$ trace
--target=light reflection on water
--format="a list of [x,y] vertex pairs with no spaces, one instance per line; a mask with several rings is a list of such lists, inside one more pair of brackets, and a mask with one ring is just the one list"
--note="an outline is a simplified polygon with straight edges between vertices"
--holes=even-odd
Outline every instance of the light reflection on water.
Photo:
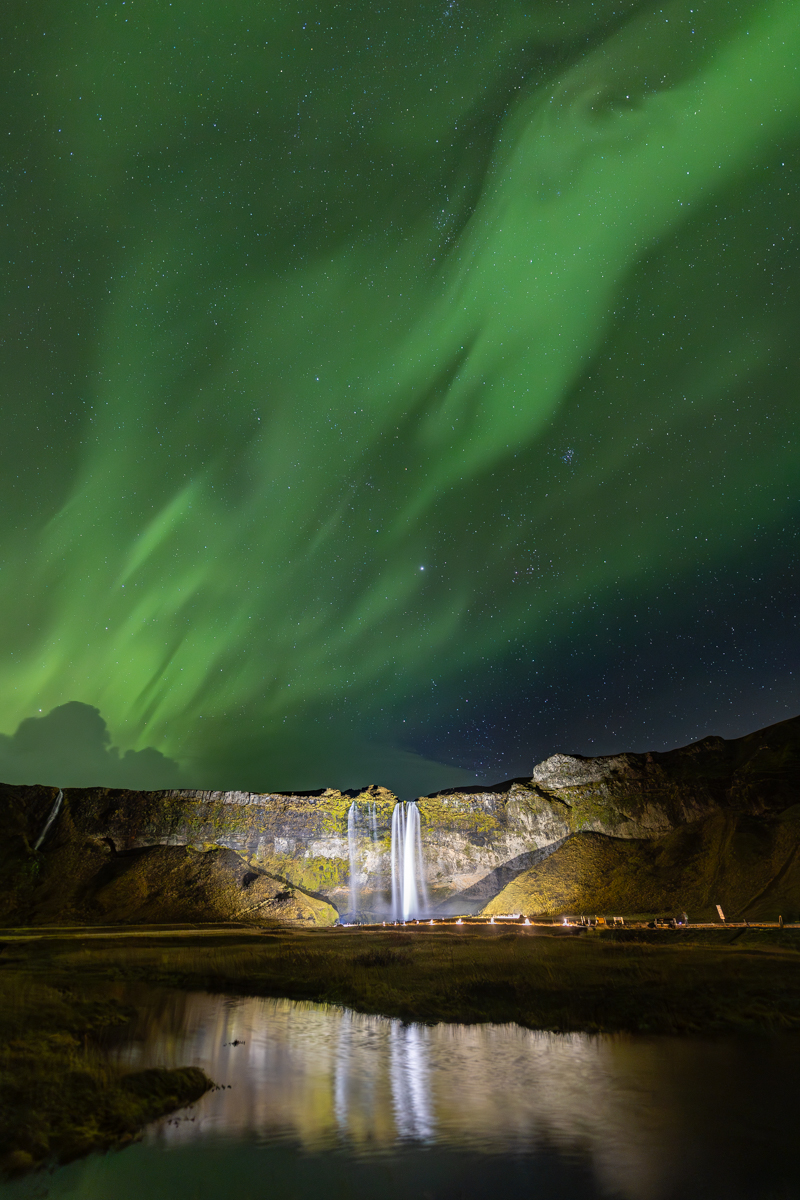
[[[142,1016],[109,1048],[112,1056],[130,1067],[200,1065],[222,1087],[189,1109],[149,1128],[142,1147],[67,1168],[52,1177],[52,1197],[133,1196],[136,1172],[144,1172],[138,1185],[154,1197],[227,1196],[227,1181],[244,1188],[275,1171],[293,1196],[317,1195],[322,1178],[330,1195],[348,1196],[357,1176],[359,1197],[404,1195],[428,1180],[420,1195],[480,1197],[497,1186],[521,1186],[542,1197],[615,1197],[631,1200],[797,1198],[800,1194],[794,1121],[799,1050],[795,1041],[721,1041],[543,1034],[512,1026],[412,1025],[313,1004],[133,989],[119,995],[138,1004]],[[394,1163],[386,1178],[375,1175],[381,1161]],[[311,1161],[317,1164],[305,1185],[299,1180]]]
[[702,1173],[715,1146],[734,1159],[741,1130],[751,1139],[777,1132],[765,1090],[774,1096],[777,1047],[773,1044],[547,1034],[509,1025],[415,1025],[326,1006],[280,1000],[171,993],[142,1017],[132,1038],[116,1054],[130,1066],[198,1064],[225,1090],[209,1094],[190,1115],[195,1119],[159,1123],[148,1135],[150,1140],[169,1146],[217,1136],[292,1140],[312,1152],[343,1144],[360,1153],[391,1149],[399,1140],[462,1147],[487,1153],[532,1152],[545,1145],[568,1155],[588,1156],[605,1191],[638,1200],[668,1196],[677,1178]]
[[633,1141],[639,1147],[653,1119],[663,1133],[666,1112],[652,1110],[652,1072],[661,1070],[659,1044],[638,1042],[632,1055],[630,1040],[538,1033],[510,1025],[406,1025],[400,1021],[310,1003],[178,993],[165,996],[141,1017],[133,1034],[111,1053],[127,1067],[199,1065],[224,1089],[210,1094],[192,1111],[193,1120],[172,1119],[154,1126],[147,1137],[169,1145],[211,1137],[290,1138],[312,1151],[344,1143],[365,1151],[387,1149],[402,1141],[468,1146],[488,1152],[529,1149],[544,1138],[570,1151]]

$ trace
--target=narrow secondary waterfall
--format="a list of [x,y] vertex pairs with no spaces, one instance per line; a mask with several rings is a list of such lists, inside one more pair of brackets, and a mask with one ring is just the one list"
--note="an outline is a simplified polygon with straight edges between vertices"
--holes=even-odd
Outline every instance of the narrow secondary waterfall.
[[391,840],[392,890],[392,913],[395,920],[406,920],[417,917],[427,909],[428,904],[422,852],[419,814],[416,802],[399,802],[393,810]]
[[348,835],[349,869],[350,919],[355,920],[358,909],[359,899],[357,849],[357,831],[358,813],[357,804],[353,802],[348,811]]
[[34,846],[34,850],[38,851],[44,840],[50,828],[58,814],[63,798],[63,790],[59,789],[56,799],[41,833]]

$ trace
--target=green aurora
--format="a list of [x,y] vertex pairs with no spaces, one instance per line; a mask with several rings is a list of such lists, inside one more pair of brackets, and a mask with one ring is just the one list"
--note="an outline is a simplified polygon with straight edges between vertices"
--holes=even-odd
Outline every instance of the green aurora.
[[[283,788],[382,782],[408,792],[523,771],[534,754],[664,746],[709,732],[739,733],[797,711],[795,615],[773,598],[789,588],[800,486],[796,440],[800,5],[792,0],[650,4],[452,0],[381,7],[365,3],[181,0],[11,3],[3,19],[7,175],[0,693],[0,765],[30,782],[46,760],[11,766],[19,722],[74,701],[96,708],[116,745],[149,755],[149,785],[177,777],[198,786]],[[59,782],[104,783],[95,765],[65,767]],[[724,689],[745,697],[734,712],[719,706]],[[726,630],[749,626],[745,646]]]

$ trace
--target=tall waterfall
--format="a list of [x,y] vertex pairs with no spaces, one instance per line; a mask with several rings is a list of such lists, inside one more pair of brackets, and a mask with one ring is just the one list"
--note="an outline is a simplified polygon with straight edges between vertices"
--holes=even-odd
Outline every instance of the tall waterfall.
[[383,888],[384,874],[379,843],[378,818],[376,803],[372,802],[369,808],[369,824],[371,847],[371,869],[373,873],[371,884],[374,893],[380,894]]
[[420,915],[429,907],[425,882],[420,829],[420,818],[416,802],[398,802],[393,811],[391,837],[392,895],[392,913],[395,920],[407,920]]
[[359,903],[358,869],[357,856],[357,833],[358,811],[357,806],[354,800],[348,811],[348,836],[349,870],[350,919],[355,921]]

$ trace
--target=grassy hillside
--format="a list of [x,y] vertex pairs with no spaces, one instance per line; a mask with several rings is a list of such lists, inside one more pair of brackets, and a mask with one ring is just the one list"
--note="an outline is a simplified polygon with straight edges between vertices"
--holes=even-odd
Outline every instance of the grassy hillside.
[[518,876],[485,906],[485,914],[520,912],[528,915],[569,913],[632,914],[687,912],[692,920],[716,919],[715,904],[720,904],[728,917],[753,920],[800,919],[800,804],[777,815],[757,817],[739,812],[718,812],[652,840],[618,839],[596,833],[577,833],[543,862]]
[[211,845],[202,850],[182,845],[156,845],[118,852],[110,840],[88,835],[77,828],[66,796],[53,832],[39,851],[32,842],[31,828],[41,828],[57,789],[43,789],[36,822],[31,821],[28,809],[9,803],[0,807],[6,833],[0,843],[0,923],[7,925],[82,923],[153,923],[247,921],[332,925],[339,917],[336,908],[325,900],[264,871],[256,870],[233,849]]

